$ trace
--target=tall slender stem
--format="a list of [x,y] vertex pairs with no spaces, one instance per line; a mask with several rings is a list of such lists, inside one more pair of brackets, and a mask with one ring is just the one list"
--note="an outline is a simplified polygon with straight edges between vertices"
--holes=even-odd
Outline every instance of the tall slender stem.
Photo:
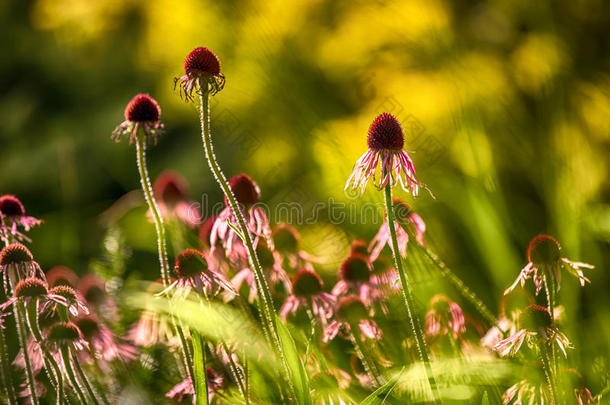
[[408,281],[408,277],[403,267],[397,240],[392,202],[391,187],[389,183],[385,186],[385,199],[388,224],[390,232],[394,262],[396,268],[398,272],[401,283],[401,290],[403,299],[407,312],[412,331],[414,335],[420,359],[424,364],[428,380],[431,386],[433,396],[436,403],[438,396],[438,391],[432,371],[426,346],[423,337],[423,332],[414,309],[412,293]]
[[73,364],[77,374],[80,379],[93,403],[96,405],[99,405],[100,403],[96,394],[88,378],[82,369],[78,360],[74,352],[73,351],[72,356]]
[[[544,285],[547,298],[547,307],[553,322],[555,321],[554,306],[555,308],[556,292],[555,282],[552,275],[545,274],[543,278]],[[558,368],[557,359],[556,353],[554,344],[551,349],[551,364],[553,368],[553,372],[556,373]]]
[[64,368],[72,386],[82,404],[89,404],[90,402],[87,398],[80,383],[77,378],[73,368],[72,367],[71,361],[69,353],[70,349],[67,345],[61,345],[60,350],[62,358]]
[[[146,136],[138,132],[136,139],[137,161],[141,184],[148,206],[152,214],[157,235],[159,261],[160,263],[160,271],[164,287],[169,286],[169,264],[167,252],[167,244],[163,220],[153,194],[150,178],[147,167],[146,156]],[[186,338],[180,325],[175,322],[173,324],[179,337],[182,350],[182,358],[187,375],[194,381],[194,378],[190,358],[191,358]]]
[[368,355],[368,353],[361,340],[361,334],[359,330],[359,326],[356,324],[350,324],[351,335],[351,339],[355,349],[358,356],[362,362],[366,371],[373,380],[377,388],[383,385],[382,377],[374,362]]
[[550,361],[549,356],[545,343],[541,342],[539,345],[540,352],[543,363],[543,367],[551,395],[552,399],[552,405],[559,405],[556,386],[555,375]]
[[30,361],[27,345],[27,338],[25,322],[25,311],[23,303],[21,300],[17,300],[14,305],[14,315],[16,323],[18,336],[20,345],[23,352],[25,367],[27,384],[29,388],[32,404],[37,405],[39,404],[35,388],[35,381]]
[[17,403],[9,364],[7,351],[6,340],[4,329],[0,328],[0,355],[1,369],[2,383],[4,387],[6,395],[7,400],[9,405],[16,405]]
[[255,280],[260,299],[260,305],[264,324],[270,336],[272,346],[276,349],[281,360],[290,390],[294,398],[294,387],[290,378],[290,372],[275,322],[275,313],[268,285],[261,265],[258,258],[253,244],[252,237],[244,219],[237,201],[229,185],[225,176],[216,160],[211,137],[211,126],[209,106],[209,91],[207,83],[200,81],[200,116],[203,144],[206,157],[210,168],[215,178],[227,199],[230,207],[237,221],[243,237],[248,253],[250,264],[254,270]]

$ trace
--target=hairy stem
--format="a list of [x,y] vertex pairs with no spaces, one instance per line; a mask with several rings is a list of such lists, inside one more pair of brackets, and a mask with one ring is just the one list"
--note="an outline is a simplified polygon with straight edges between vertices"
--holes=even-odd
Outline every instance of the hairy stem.
[[27,346],[27,336],[25,322],[25,309],[22,300],[17,300],[14,305],[14,313],[19,341],[23,354],[25,366],[27,384],[30,391],[31,400],[33,405],[38,405],[39,403],[35,388],[35,379],[33,374]]
[[[555,282],[552,275],[545,274],[543,278],[544,286],[547,299],[547,307],[553,322],[555,321],[555,317],[554,312],[556,297],[556,289]],[[554,344],[551,348],[551,357],[550,361],[553,368],[553,372],[556,373],[558,369],[557,358],[555,349]]]
[[82,369],[78,360],[75,353],[73,351],[72,356],[74,367],[78,376],[82,382],[88,394],[92,401],[96,405],[100,404],[98,397],[93,388],[88,378]]
[[10,363],[9,365],[6,342],[6,337],[3,328],[0,328],[0,355],[2,383],[6,394],[6,398],[9,405],[16,405],[17,403],[13,383],[11,376]]
[[379,371],[376,366],[373,360],[368,355],[368,353],[361,340],[361,334],[359,330],[359,326],[356,324],[350,324],[351,334],[351,339],[355,349],[357,355],[362,362],[366,371],[372,379],[375,385],[375,387],[379,387],[383,385],[383,381]]
[[390,184],[388,183],[385,188],[385,198],[387,218],[391,237],[392,248],[394,263],[399,275],[403,300],[406,308],[410,325],[415,338],[420,360],[424,363],[427,376],[429,382],[436,402],[438,397],[437,393],[438,391],[432,371],[426,346],[423,337],[423,332],[415,311],[414,306],[413,299],[407,275],[402,264],[402,259],[400,256],[395,225]]
[[69,355],[70,350],[67,345],[61,345],[60,350],[62,358],[64,368],[68,377],[73,388],[76,393],[79,400],[82,404],[89,404],[90,402],[84,392],[83,388],[77,378],[71,363],[70,354]]
[[209,91],[207,83],[200,81],[200,116],[203,144],[206,157],[210,168],[215,178],[227,199],[230,207],[237,221],[243,237],[243,241],[247,249],[251,266],[254,270],[255,280],[260,299],[259,299],[264,326],[269,334],[270,342],[272,346],[277,352],[281,360],[287,380],[291,394],[294,398],[294,388],[291,381],[289,368],[284,353],[275,322],[275,313],[268,285],[264,275],[263,269],[256,254],[251,235],[243,216],[238,203],[231,189],[225,176],[216,160],[211,137],[211,127],[209,105]]
[[547,348],[545,347],[545,343],[541,342],[539,345],[540,352],[543,364],[544,371],[552,398],[552,405],[559,405],[556,384],[554,371],[553,371]]

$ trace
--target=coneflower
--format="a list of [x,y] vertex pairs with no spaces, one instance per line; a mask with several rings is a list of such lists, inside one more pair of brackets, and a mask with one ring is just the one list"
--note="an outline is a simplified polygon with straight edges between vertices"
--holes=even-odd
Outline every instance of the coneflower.
[[23,233],[18,230],[22,227],[25,232],[29,231],[31,227],[36,226],[42,223],[42,221],[36,218],[27,215],[24,207],[20,200],[13,195],[4,195],[0,197],[0,239],[9,244],[18,240],[29,242],[29,239]]
[[113,131],[112,137],[116,142],[120,142],[121,137],[125,136],[129,138],[130,145],[137,140],[140,128],[144,135],[143,137],[147,142],[156,144],[163,130],[163,125],[160,120],[161,114],[161,109],[157,101],[147,94],[138,94],[128,103],[124,111],[124,116],[125,120]]
[[466,331],[464,314],[460,306],[455,302],[451,300],[446,296],[441,294],[437,294],[431,298],[429,306],[430,308],[425,317],[425,331],[426,337],[430,339],[440,336],[449,336],[457,340]]
[[61,265],[56,265],[46,272],[46,277],[48,285],[50,288],[61,285],[67,286],[75,288],[78,282],[78,277],[75,272],[71,269],[65,266]]
[[44,280],[46,276],[40,267],[27,247],[19,243],[13,243],[3,248],[0,252],[0,272],[2,272],[4,288],[6,295],[12,295],[12,286],[16,285],[22,279],[30,277],[38,277]]
[[342,263],[339,270],[339,280],[332,289],[332,294],[339,297],[349,294],[355,294],[359,296],[367,306],[371,306],[374,301],[378,301],[386,298],[378,287],[371,282],[372,272],[372,267],[367,257],[357,253],[354,253],[346,258]]
[[221,68],[221,64],[219,59],[214,52],[205,47],[198,47],[189,53],[184,62],[184,75],[174,79],[174,87],[179,86],[181,96],[185,102],[194,101],[193,94],[201,96],[204,89],[212,96],[219,92],[224,87],[225,81],[224,75],[220,72]]
[[271,237],[273,242],[274,248],[288,260],[288,266],[292,269],[302,268],[313,269],[312,263],[320,263],[320,259],[301,249],[300,244],[301,237],[296,228],[286,223],[277,223],[272,229]]
[[157,202],[160,212],[164,219],[168,220],[175,219],[190,227],[194,227],[200,224],[201,220],[199,212],[194,208],[193,203],[187,199],[188,189],[188,185],[185,179],[178,173],[171,170],[166,170],[158,176],[153,185],[153,194]]
[[295,313],[301,308],[311,311],[311,315],[325,328],[335,311],[336,297],[323,291],[323,281],[315,271],[307,269],[300,269],[294,274],[291,285],[291,295],[286,299],[279,312],[281,318],[286,319],[287,315],[291,313]]

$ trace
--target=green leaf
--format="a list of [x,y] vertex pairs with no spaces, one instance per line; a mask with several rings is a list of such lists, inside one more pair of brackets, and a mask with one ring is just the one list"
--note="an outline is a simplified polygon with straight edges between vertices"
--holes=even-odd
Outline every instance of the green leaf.
[[299,357],[297,349],[293,338],[289,331],[286,327],[276,315],[275,318],[279,337],[281,341],[284,351],[283,356],[284,354],[288,366],[292,384],[293,384],[297,398],[297,402],[302,405],[311,405],[312,401],[307,374],[304,366]]
[[483,394],[482,398],[481,405],[489,405],[489,400],[487,391],[486,390]]
[[380,387],[371,394],[360,403],[360,405],[380,405],[386,402],[387,399],[397,384],[400,377],[403,373],[405,369],[403,367],[400,372],[394,375],[387,383]]
[[196,405],[208,405],[208,392],[206,368],[205,349],[203,338],[197,331],[191,331],[193,351],[193,361],[194,385],[196,401]]

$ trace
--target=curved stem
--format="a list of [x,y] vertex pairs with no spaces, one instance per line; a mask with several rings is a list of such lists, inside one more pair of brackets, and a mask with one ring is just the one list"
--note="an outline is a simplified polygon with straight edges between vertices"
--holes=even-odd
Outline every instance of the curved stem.
[[62,358],[64,368],[72,386],[82,404],[87,404],[91,403],[87,399],[82,387],[77,378],[71,363],[69,352],[70,350],[67,345],[61,345],[60,350]]
[[249,403],[249,399],[246,391],[244,378],[242,373],[239,367],[233,359],[232,354],[225,342],[222,342],[222,347],[228,359],[229,363],[229,368],[232,375],[235,380],[239,390],[243,397],[246,405],[250,404]]
[[21,300],[17,300],[14,305],[14,314],[17,327],[17,332],[24,359],[27,384],[29,388],[32,402],[33,405],[38,405],[39,403],[35,388],[35,381],[30,361],[27,345],[27,337],[25,323],[25,311],[23,303]]
[[376,387],[379,387],[383,385],[382,377],[373,360],[369,357],[367,352],[361,340],[361,334],[359,330],[359,326],[355,324],[350,325],[351,333],[351,339],[355,349],[358,356],[362,362],[367,372],[374,382]]
[[203,144],[206,157],[210,168],[215,178],[227,199],[230,207],[236,218],[244,240],[243,241],[247,249],[250,263],[254,270],[255,280],[260,299],[260,304],[264,325],[270,335],[271,344],[276,350],[280,356],[291,394],[294,398],[294,389],[290,376],[290,372],[275,322],[275,313],[268,285],[264,275],[263,269],[256,254],[251,235],[243,216],[237,201],[229,185],[225,176],[216,160],[211,137],[211,127],[209,105],[209,91],[207,83],[200,83],[200,116]]
[[0,328],[0,353],[1,371],[0,371],[2,378],[1,382],[3,384],[6,395],[7,400],[9,405],[16,405],[17,403],[9,364],[7,350],[5,333],[3,328]]
[[388,183],[385,188],[385,199],[387,218],[391,237],[392,249],[395,267],[398,271],[401,283],[401,290],[404,303],[407,310],[410,325],[415,338],[420,359],[424,364],[428,380],[430,384],[435,402],[437,402],[438,395],[438,391],[432,371],[426,346],[423,337],[423,332],[414,309],[412,293],[408,281],[408,277],[403,267],[398,245],[396,232],[391,193],[391,187]]
[[[167,252],[167,244],[163,220],[153,194],[150,178],[147,167],[146,156],[146,136],[138,132],[136,139],[137,163],[142,187],[145,197],[145,199],[152,214],[157,236],[160,271],[164,287],[169,286],[169,264]],[[191,356],[188,347],[188,343],[180,325],[173,323],[179,337],[182,349],[182,358],[187,375],[194,381],[192,366],[190,360]]]
[[75,353],[72,351],[72,358],[75,370],[78,376],[82,382],[88,394],[92,401],[95,405],[99,405],[100,403],[98,399],[97,395],[94,390],[86,375],[82,369],[78,360]]

